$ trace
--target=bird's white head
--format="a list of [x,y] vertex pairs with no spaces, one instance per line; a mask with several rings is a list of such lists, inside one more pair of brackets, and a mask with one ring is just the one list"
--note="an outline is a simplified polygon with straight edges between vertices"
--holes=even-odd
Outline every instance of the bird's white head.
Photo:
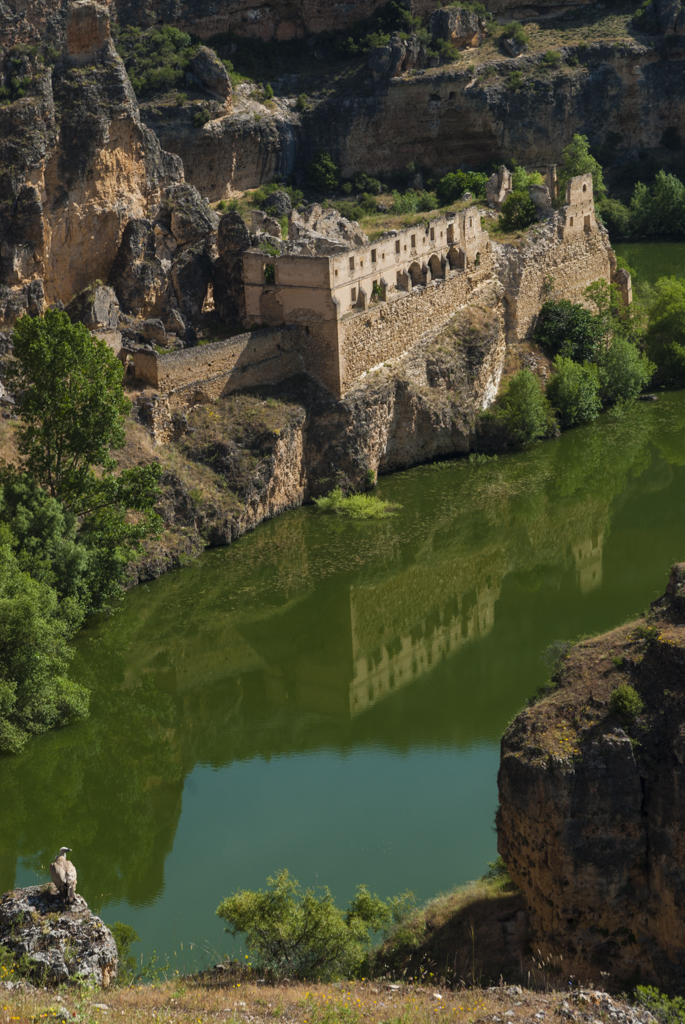
[[65,847],[61,847],[57,856],[61,856],[71,851],[72,853],[71,848]]

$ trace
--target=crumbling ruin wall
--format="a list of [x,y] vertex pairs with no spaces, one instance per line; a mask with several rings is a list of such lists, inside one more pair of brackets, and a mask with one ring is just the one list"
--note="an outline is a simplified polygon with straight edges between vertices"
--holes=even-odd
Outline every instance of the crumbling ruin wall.
[[449,273],[445,279],[436,279],[424,287],[414,288],[407,296],[390,303],[379,302],[365,310],[346,316],[339,322],[341,374],[341,393],[345,393],[362,374],[387,360],[401,355],[427,334],[445,326],[454,315],[459,307],[465,304],[475,287],[492,275],[494,263],[492,250],[482,253],[478,268],[472,272],[458,271]]
[[[593,199],[592,178],[590,174],[574,177],[567,186],[566,205],[549,218],[531,229],[525,247],[519,250],[510,245],[499,247],[499,265],[497,273],[505,288],[507,343],[524,340],[530,333],[544,301],[566,299],[589,306],[583,291],[592,283],[599,280],[611,281],[615,267],[615,258],[606,231],[596,222]],[[628,285],[623,289],[628,296]]]
[[295,326],[275,329],[268,328],[189,349],[162,354],[140,349],[135,351],[133,358],[136,377],[172,398],[172,405],[213,401],[233,391],[259,385],[276,383],[304,369],[302,354],[306,344],[302,331]]

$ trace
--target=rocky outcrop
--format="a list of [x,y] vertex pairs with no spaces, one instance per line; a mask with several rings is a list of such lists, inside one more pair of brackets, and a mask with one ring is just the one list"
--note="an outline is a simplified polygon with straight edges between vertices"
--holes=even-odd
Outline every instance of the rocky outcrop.
[[191,72],[198,84],[220,99],[226,101],[226,113],[230,112],[232,92],[230,79],[225,67],[214,51],[205,46],[200,46],[191,63]]
[[163,152],[153,133],[141,123],[135,97],[123,65],[111,42],[107,8],[85,1],[71,6],[68,20],[67,51],[50,72],[42,69],[38,58],[32,58],[34,75],[28,95],[0,109],[0,147],[5,201],[0,216],[0,325],[10,326],[21,312],[40,313],[47,302],[67,302],[96,279],[106,280],[127,222],[145,215],[155,205],[165,184],[183,178],[179,159]]
[[303,210],[292,212],[289,219],[289,229],[288,236],[290,241],[314,241],[321,240],[338,242],[345,245],[361,246],[369,244],[369,240],[356,221],[349,221],[333,208],[324,210],[319,204],[312,204]]
[[212,277],[212,258],[219,219],[191,185],[180,183],[168,188],[161,194],[155,220],[133,219],[127,224],[108,278],[125,312],[144,317],[170,315],[174,307],[191,319],[199,317]]
[[429,28],[434,39],[449,41],[459,48],[472,48],[480,45],[486,33],[486,22],[472,10],[458,7],[449,7],[444,9],[440,8],[433,13],[429,21]]
[[230,115],[217,108],[207,123],[199,129],[194,120],[196,107],[152,104],[144,104],[142,112],[145,122],[155,133],[163,148],[178,155],[182,160],[187,181],[195,186],[203,196],[215,201],[240,191],[290,175],[296,170],[300,153],[301,116],[282,101],[272,109],[246,104],[239,85],[234,97],[235,109]]
[[[580,978],[607,978],[618,988],[636,980],[679,991],[685,982],[685,884],[685,809],[680,795],[685,781],[685,703],[682,686],[685,657],[684,565],[674,565],[665,597],[653,605],[651,616],[559,652],[554,692],[518,715],[503,737],[499,777],[498,848],[507,863],[511,877],[524,892],[535,934],[534,945],[546,956],[563,957],[564,969]],[[611,695],[619,686],[629,684],[641,701],[631,713],[622,713]]]
[[59,984],[77,978],[107,987],[116,978],[118,963],[117,947],[111,932],[98,917],[91,912],[82,896],[77,895],[72,903],[66,905],[53,884],[16,889],[5,893],[0,899],[0,947],[17,959],[25,958],[30,964],[31,976],[42,984]]

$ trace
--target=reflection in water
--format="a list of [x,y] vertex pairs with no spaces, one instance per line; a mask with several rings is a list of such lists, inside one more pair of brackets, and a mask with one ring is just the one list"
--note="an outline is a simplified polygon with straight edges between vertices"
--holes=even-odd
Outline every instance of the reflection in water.
[[[544,678],[538,654],[552,639],[610,626],[658,593],[668,562],[679,555],[685,485],[685,394],[640,406],[621,419],[570,432],[558,440],[480,467],[458,462],[415,470],[382,480],[382,494],[404,504],[397,518],[373,523],[345,523],[318,517],[308,508],[283,516],[228,549],[208,553],[186,570],[131,592],[117,615],[80,635],[73,671],[94,690],[91,719],[34,741],[24,756],[0,760],[0,892],[14,884],[18,866],[42,873],[66,834],[77,855],[83,894],[95,908],[123,902],[140,907],[179,896],[165,872],[181,816],[202,806],[183,783],[199,764],[216,770],[263,764],[270,779],[285,777],[284,757],[318,756],[307,771],[331,773],[327,785],[335,791],[345,765],[379,750],[386,758],[414,757],[415,771],[421,773],[419,751],[493,751],[477,770],[492,773],[498,738],[509,717]],[[459,875],[457,847],[444,851],[446,879]],[[291,851],[319,842],[316,832],[291,839]],[[423,863],[414,849],[410,867],[420,877]],[[477,828],[490,829],[490,806]],[[54,779],[63,780],[59,799],[54,798]],[[392,803],[392,770],[385,791]],[[428,880],[428,895],[441,883]],[[234,827],[249,829],[238,815]]]

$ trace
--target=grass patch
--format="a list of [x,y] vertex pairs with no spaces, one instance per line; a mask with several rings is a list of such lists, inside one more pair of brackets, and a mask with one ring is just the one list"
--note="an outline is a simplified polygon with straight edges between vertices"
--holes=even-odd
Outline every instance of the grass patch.
[[319,512],[341,515],[356,519],[377,519],[386,518],[394,514],[402,506],[398,504],[389,502],[372,495],[362,494],[343,495],[341,488],[336,488],[326,496],[313,499]]

